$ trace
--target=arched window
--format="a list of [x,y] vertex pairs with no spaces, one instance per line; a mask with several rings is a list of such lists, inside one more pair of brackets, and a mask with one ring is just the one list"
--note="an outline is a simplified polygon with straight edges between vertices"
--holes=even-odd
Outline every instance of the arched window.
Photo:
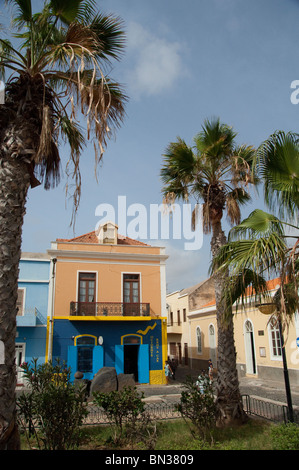
[[77,354],[78,352],[78,362],[77,366],[79,371],[83,373],[92,372],[93,360],[93,349],[96,344],[97,338],[91,335],[83,335],[75,337],[75,344],[78,349]]
[[201,330],[199,326],[196,328],[196,332],[197,348],[197,352],[198,354],[202,354],[202,339]]
[[276,317],[272,317],[271,321],[269,323],[270,344],[272,358],[279,359],[281,359],[282,355],[282,347],[280,334],[279,329],[278,322]]
[[136,335],[132,334],[134,335],[124,335],[121,339],[121,344],[126,345],[142,344],[142,338],[140,335]]

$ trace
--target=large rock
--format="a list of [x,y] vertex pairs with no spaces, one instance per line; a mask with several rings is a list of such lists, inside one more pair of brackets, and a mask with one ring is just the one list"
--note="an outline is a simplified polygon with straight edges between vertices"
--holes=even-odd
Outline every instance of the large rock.
[[118,390],[122,390],[125,387],[130,387],[134,388],[135,387],[135,383],[134,374],[125,374],[121,373],[117,375],[118,385]]
[[90,392],[91,396],[94,392],[107,393],[117,390],[117,376],[115,368],[111,367],[102,367],[97,373],[94,377],[91,383]]

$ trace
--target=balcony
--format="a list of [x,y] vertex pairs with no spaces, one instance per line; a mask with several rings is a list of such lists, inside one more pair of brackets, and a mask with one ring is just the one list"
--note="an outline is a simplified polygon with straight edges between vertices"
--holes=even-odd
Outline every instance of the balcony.
[[167,325],[167,333],[170,334],[182,334],[183,330],[183,327],[181,321],[180,323],[176,322],[169,322]]
[[70,316],[100,316],[104,317],[123,316],[150,316],[150,303],[128,303],[106,302],[70,302]]
[[34,307],[35,308],[25,308],[24,311],[17,315],[16,319],[17,325],[17,327],[34,327],[38,325],[46,325],[47,322],[45,317],[40,313],[38,309]]

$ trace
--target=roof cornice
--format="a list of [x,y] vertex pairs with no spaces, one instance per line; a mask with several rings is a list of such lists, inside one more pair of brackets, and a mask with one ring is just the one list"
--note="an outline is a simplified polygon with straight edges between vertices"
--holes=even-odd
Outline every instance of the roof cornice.
[[46,252],[53,258],[59,258],[61,257],[71,259],[103,259],[109,261],[119,260],[130,261],[144,261],[159,262],[164,262],[168,259],[168,255],[162,254],[135,253],[110,252],[81,251],[51,249]]

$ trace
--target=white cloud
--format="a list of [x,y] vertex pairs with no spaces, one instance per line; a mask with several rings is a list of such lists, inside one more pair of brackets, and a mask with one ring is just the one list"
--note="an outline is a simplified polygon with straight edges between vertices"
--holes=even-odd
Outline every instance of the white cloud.
[[126,80],[131,93],[136,99],[141,95],[153,96],[166,91],[183,75],[182,50],[182,46],[177,42],[171,42],[164,38],[156,36],[137,23],[131,23],[128,28],[127,35],[127,52],[129,57],[133,62],[133,66],[127,74]]

